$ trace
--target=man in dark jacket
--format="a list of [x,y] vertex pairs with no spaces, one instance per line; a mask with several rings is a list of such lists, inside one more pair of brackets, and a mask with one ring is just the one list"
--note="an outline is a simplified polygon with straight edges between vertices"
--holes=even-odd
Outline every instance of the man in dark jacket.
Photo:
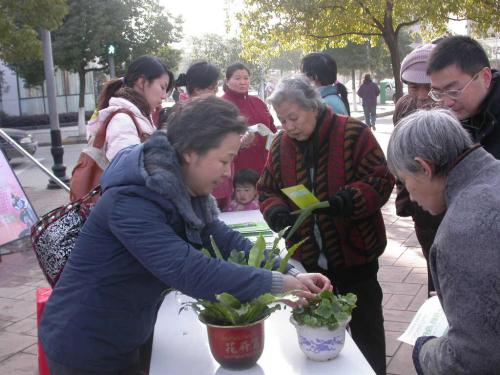
[[434,49],[429,60],[427,71],[430,76],[432,89],[429,93],[432,99],[438,102],[442,106],[453,110],[463,125],[472,136],[474,141],[479,143],[497,159],[500,159],[500,72],[491,69],[489,60],[484,50],[476,40],[466,36],[454,36],[443,40]]

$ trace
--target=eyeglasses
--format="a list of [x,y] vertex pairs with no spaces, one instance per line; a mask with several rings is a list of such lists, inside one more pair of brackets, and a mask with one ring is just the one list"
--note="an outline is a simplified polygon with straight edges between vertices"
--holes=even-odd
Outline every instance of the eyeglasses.
[[482,70],[481,70],[472,77],[465,85],[462,89],[442,90],[444,91],[433,89],[432,88],[429,92],[429,96],[435,101],[440,101],[447,97],[454,100],[458,99],[466,89],[472,82],[478,78]]

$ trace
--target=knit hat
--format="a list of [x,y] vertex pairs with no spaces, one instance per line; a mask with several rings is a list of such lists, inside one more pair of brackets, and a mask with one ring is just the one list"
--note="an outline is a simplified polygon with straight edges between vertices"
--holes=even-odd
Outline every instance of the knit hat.
[[426,74],[427,68],[427,63],[435,44],[425,44],[410,52],[403,60],[401,66],[401,80],[406,83],[426,84],[430,84],[430,77]]

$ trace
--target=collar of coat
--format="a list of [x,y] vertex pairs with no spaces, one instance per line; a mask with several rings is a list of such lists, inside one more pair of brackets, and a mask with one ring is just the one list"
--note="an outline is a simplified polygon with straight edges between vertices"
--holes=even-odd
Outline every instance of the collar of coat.
[[211,195],[207,196],[203,196],[191,197],[184,182],[178,155],[171,145],[166,134],[162,131],[156,131],[143,146],[143,153],[145,173],[145,184],[147,188],[165,197],[174,204],[180,214],[189,226],[194,229],[200,230],[207,224],[216,220],[219,213],[215,200]]

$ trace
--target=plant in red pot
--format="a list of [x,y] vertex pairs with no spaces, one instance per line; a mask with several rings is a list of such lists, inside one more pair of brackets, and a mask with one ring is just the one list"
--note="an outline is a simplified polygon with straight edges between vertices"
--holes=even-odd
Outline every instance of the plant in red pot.
[[[206,324],[211,352],[218,363],[229,369],[244,369],[252,367],[261,356],[264,346],[264,321],[273,312],[282,307],[276,303],[283,299],[296,300],[296,296],[290,293],[280,295],[264,294],[253,300],[243,303],[229,293],[224,293],[215,296],[217,301],[212,301],[201,299],[191,302],[186,302],[181,309],[192,308],[198,315],[200,321]],[[277,271],[283,272],[290,258],[303,241],[296,244],[288,249],[286,256],[280,261],[278,243],[283,233],[274,241],[272,249],[266,253],[266,242],[260,235],[254,245],[247,255],[242,251],[233,250],[227,261],[267,269],[274,269],[277,262],[280,262]],[[216,257],[222,258],[221,253],[212,239],[212,244]],[[211,256],[208,251],[202,250],[206,255]]]

